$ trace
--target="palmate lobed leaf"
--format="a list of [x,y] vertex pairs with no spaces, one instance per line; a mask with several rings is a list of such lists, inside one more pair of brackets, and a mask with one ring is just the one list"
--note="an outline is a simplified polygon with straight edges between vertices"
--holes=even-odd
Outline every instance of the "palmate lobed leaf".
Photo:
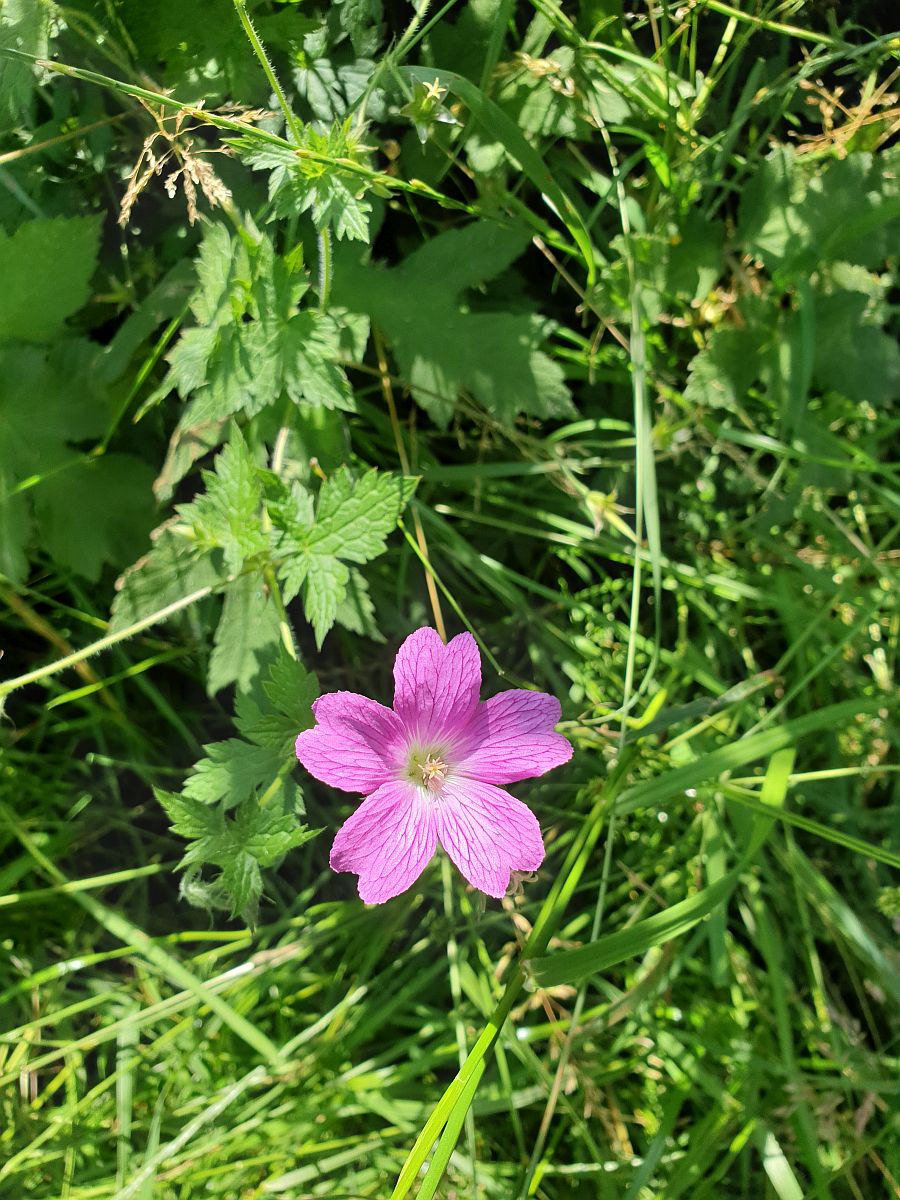
[[97,215],[40,219],[24,222],[11,237],[0,228],[0,279],[4,280],[0,294],[0,339],[17,339],[25,341],[44,341],[58,333],[65,319],[81,308],[88,298],[90,280],[96,266],[100,232],[100,219]]
[[529,243],[528,233],[482,221],[435,236],[396,267],[388,268],[342,259],[334,296],[349,309],[365,313],[388,336],[403,375],[418,402],[439,426],[446,426],[454,412],[460,392],[465,391],[501,422],[511,426],[520,411],[542,417],[570,415],[573,411],[563,370],[542,348],[550,326],[533,313],[473,310],[465,304],[465,293],[501,273],[520,256]]
[[279,811],[276,806],[261,807],[255,796],[250,796],[237,807],[233,818],[227,818],[221,808],[211,808],[191,798],[156,789],[156,798],[171,819],[173,832],[191,840],[179,865],[190,868],[212,865],[221,869],[218,883],[230,896],[233,914],[254,912],[262,889],[261,867],[269,867],[290,850],[303,844],[316,834],[307,827],[298,825],[294,815]]
[[313,502],[308,492],[298,485],[270,508],[278,532],[276,546],[281,558],[278,570],[286,602],[303,592],[304,611],[313,627],[319,646],[336,619],[341,605],[345,602],[352,575],[346,563],[364,564],[384,552],[387,539],[417,485],[415,479],[372,469],[357,479],[343,466],[322,484],[313,518]]
[[274,217],[289,217],[298,212],[309,212],[317,229],[333,231],[338,239],[368,241],[371,204],[364,198],[368,182],[360,175],[341,166],[339,160],[363,161],[363,157],[348,121],[335,122],[323,133],[309,125],[304,128],[300,148],[334,161],[313,161],[286,148],[263,143],[250,136],[229,140],[245,162],[254,169],[269,171],[268,191]]

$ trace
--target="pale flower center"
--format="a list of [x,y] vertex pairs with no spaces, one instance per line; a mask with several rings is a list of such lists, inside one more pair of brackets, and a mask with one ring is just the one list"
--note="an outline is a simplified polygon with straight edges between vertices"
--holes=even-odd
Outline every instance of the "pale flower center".
[[406,773],[407,778],[412,782],[432,793],[439,793],[447,776],[449,768],[443,757],[443,751],[438,749],[421,750],[417,748],[410,753]]

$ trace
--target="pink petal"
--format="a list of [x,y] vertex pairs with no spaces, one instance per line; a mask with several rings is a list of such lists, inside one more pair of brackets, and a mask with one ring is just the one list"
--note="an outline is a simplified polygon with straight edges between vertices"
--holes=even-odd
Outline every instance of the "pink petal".
[[570,743],[553,730],[561,715],[560,702],[551,695],[523,690],[510,690],[499,694],[479,706],[466,731],[459,750],[460,758],[455,768],[465,776],[500,785],[538,776],[568,761],[573,753]]
[[303,766],[320,781],[349,792],[371,793],[388,780],[395,778],[403,760],[405,740],[403,726],[393,711],[366,697],[349,692],[337,692],[321,696],[312,704],[317,726],[300,733],[296,740],[296,754]]
[[425,627],[411,634],[400,647],[394,665],[395,692],[394,709],[414,736],[423,739],[454,733],[462,729],[476,711],[481,685],[481,664],[477,644],[470,633],[459,634],[445,646],[434,629]]
[[338,831],[331,850],[330,863],[333,870],[354,872],[359,876],[358,887],[360,898],[368,904],[381,903],[407,890],[419,876],[432,857],[436,848],[435,807],[421,789],[400,780],[384,784],[364,801]]
[[538,823],[534,815],[523,803],[495,786],[470,779],[452,779],[444,784],[436,810],[438,840],[466,880],[476,888],[495,898],[506,895],[512,870],[531,872],[539,867],[544,857],[544,848]]

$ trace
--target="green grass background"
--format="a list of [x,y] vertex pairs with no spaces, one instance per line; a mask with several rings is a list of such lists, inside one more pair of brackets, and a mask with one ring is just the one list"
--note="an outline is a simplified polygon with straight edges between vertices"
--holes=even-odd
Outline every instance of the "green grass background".
[[[0,10],[0,878],[0,1198],[431,1197],[858,1199],[898,1195],[898,920],[895,722],[897,467],[898,35],[888,6],[871,3],[648,4],[476,1],[443,4],[120,3],[7,0]],[[321,834],[264,858],[258,906],[235,901],[215,856],[179,875],[184,844],[152,792],[178,793],[205,745],[232,739],[280,644],[328,689],[351,688],[387,702],[394,649],[412,628],[438,620],[481,639],[487,692],[529,683],[559,695],[576,756],[568,767],[517,789],[541,819],[549,855],[538,879],[501,903],[482,903],[439,858],[406,896],[368,911],[326,863],[331,834],[353,806],[281,757],[260,809]],[[327,617],[308,590],[292,601],[270,534],[286,481],[317,493],[346,466],[418,477],[414,498],[358,551],[350,605]],[[149,530],[172,518],[194,549],[236,556],[252,616],[218,624],[234,576],[184,574],[115,601],[117,577],[150,549]],[[263,351],[226,359],[227,338],[264,324],[283,279],[304,279],[314,357],[269,392]],[[237,426],[264,483],[221,483],[222,510],[172,509],[221,486],[199,472]],[[232,272],[215,350],[190,374],[184,333],[213,325],[196,300],[226,258]],[[281,193],[222,142],[256,129],[289,170]],[[233,196],[225,205],[165,183],[187,154],[211,164]],[[178,149],[165,169],[144,178],[125,227],[115,219],[147,137]]]

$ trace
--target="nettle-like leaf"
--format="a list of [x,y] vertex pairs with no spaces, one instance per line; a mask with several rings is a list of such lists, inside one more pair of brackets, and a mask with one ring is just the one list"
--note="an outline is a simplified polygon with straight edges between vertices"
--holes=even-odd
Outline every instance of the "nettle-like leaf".
[[47,347],[0,341],[0,466],[3,475],[0,484],[0,572],[17,584],[27,575],[27,551],[33,540],[60,565],[88,579],[97,580],[105,563],[127,561],[131,546],[145,539],[153,523],[153,502],[149,489],[152,473],[145,463],[127,454],[109,454],[90,459],[84,452],[107,425],[110,400],[97,378],[100,349],[81,339],[70,339]]
[[[260,703],[243,696],[238,705],[237,727],[242,736],[204,746],[205,756],[195,765],[180,794],[156,789],[157,799],[170,817],[173,832],[190,841],[180,865],[186,870],[182,894],[207,906],[224,907],[254,924],[262,888],[261,869],[272,865],[285,854],[310,839],[318,832],[299,822],[303,802],[298,788],[286,776],[294,760],[293,743],[298,733],[312,724],[311,706],[318,693],[317,679],[282,650],[262,686]],[[211,885],[203,885],[201,879],[205,866],[218,869]]]
[[204,550],[221,549],[227,571],[237,575],[246,560],[265,552],[268,547],[268,539],[262,528],[260,513],[262,494],[259,472],[239,431],[235,427],[231,440],[215,459],[214,470],[200,473],[207,489],[189,504],[177,506],[176,511],[183,522],[192,528],[196,541]]
[[95,216],[66,217],[25,221],[11,237],[0,228],[0,279],[4,280],[0,294],[0,339],[13,338],[25,341],[45,341],[58,332],[64,320],[82,307],[88,298],[90,280],[96,265],[100,231],[100,218]]
[[[262,491],[258,470],[238,430],[234,428],[231,441],[216,458],[213,471],[202,472],[206,490],[190,503],[176,507],[177,516],[156,530],[152,550],[126,571],[117,583],[117,595],[112,608],[111,631],[116,632],[201,589],[217,590],[236,577],[248,559],[267,553],[270,544],[261,522]],[[229,683],[246,676],[246,653],[241,664],[223,647],[213,654],[217,682],[230,673]],[[224,613],[227,626],[233,626],[233,613]]]
[[221,616],[215,633],[213,650],[208,663],[207,685],[210,696],[234,683],[239,693],[248,691],[261,673],[262,664],[277,650],[280,637],[279,614],[261,575],[255,572],[241,577],[226,587]]
[[[269,171],[269,196],[272,207],[272,217],[291,216],[298,212],[309,212],[317,230],[329,229],[340,239],[368,241],[371,206],[365,198],[369,184],[367,178],[340,163],[364,163],[364,152],[351,130],[349,120],[334,123],[326,132],[320,132],[310,126],[305,127],[297,152],[288,148],[266,143],[248,136],[230,141],[246,163],[254,169]],[[308,152],[315,154],[316,158],[309,157]]]
[[818,264],[837,259],[878,269],[896,244],[900,221],[896,146],[876,156],[861,151],[833,161],[821,170],[813,159],[784,146],[776,147],[762,163],[741,193],[738,236],[749,252],[760,259],[771,273],[784,277],[807,277]]
[[[28,0],[7,0],[0,8],[0,44],[25,56],[45,57],[48,52],[48,37],[51,15],[49,6]],[[35,68],[27,57],[19,58],[0,56],[0,125],[6,126],[8,117],[16,121],[29,117],[37,81]]]
[[197,260],[198,286],[190,305],[197,324],[183,332],[169,356],[170,369],[155,395],[161,398],[174,388],[189,404],[178,430],[206,426],[240,411],[252,416],[285,397],[293,402],[353,411],[354,405],[350,385],[336,359],[334,321],[315,310],[298,308],[309,282],[296,255],[278,256],[269,237],[251,229],[246,237],[231,236],[224,225],[215,225],[204,239]]
[[466,392],[500,422],[512,426],[518,413],[547,417],[569,415],[573,410],[562,368],[542,350],[550,325],[535,313],[476,310],[465,301],[466,293],[502,273],[522,252],[529,242],[528,233],[505,229],[487,221],[477,223],[433,237],[394,269],[343,260],[336,274],[335,301],[366,315],[389,337],[401,374],[410,386],[416,400],[440,427],[449,424],[461,392]]
[[299,483],[270,508],[278,533],[275,547],[283,557],[278,569],[286,602],[303,592],[303,606],[320,646],[352,589],[349,563],[361,565],[380,555],[416,485],[416,479],[371,470],[357,480],[343,467],[322,484],[314,513],[312,496]]
[[109,633],[120,632],[137,622],[197,592],[215,589],[225,583],[227,576],[221,552],[210,553],[198,546],[187,529],[173,521],[162,526],[152,534],[153,545],[150,551],[125,571],[116,584],[116,596],[112,604]]

